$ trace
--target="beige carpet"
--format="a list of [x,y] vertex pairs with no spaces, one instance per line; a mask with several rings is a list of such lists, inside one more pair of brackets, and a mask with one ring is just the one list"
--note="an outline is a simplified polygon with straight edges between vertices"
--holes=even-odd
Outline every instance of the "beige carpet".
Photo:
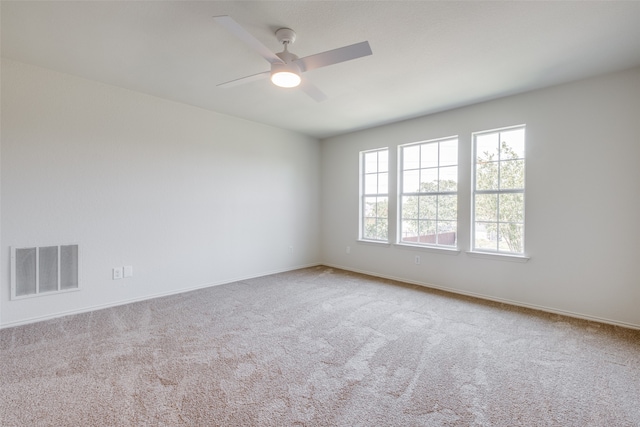
[[0,425],[4,426],[521,426],[640,426],[640,332],[491,303],[322,267],[295,271],[0,331]]

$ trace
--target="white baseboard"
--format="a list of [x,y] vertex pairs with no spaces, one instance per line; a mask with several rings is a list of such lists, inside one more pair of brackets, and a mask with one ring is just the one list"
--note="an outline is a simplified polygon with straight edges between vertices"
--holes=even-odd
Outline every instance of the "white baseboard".
[[260,274],[240,277],[217,282],[208,283],[169,291],[155,294],[151,294],[140,297],[103,304],[90,306],[72,310],[65,311],[47,315],[24,319],[18,321],[5,323],[0,325],[0,329],[4,329],[53,319],[78,314],[119,306],[147,300],[178,294],[188,292],[205,288],[227,284],[290,271],[322,265],[318,263],[301,265],[285,269],[264,272]]
[[364,270],[355,269],[347,266],[323,263],[313,263],[285,269],[278,270],[216,282],[208,283],[140,297],[105,304],[97,305],[25,319],[18,321],[1,324],[0,329],[14,327],[53,319],[71,315],[84,313],[157,298],[183,293],[205,288],[242,281],[285,272],[322,265],[329,267],[396,281],[425,287],[477,298],[541,311],[586,320],[633,329],[640,330],[640,325],[594,316],[511,300],[486,295],[478,293],[460,290],[453,288],[435,285],[428,283],[411,280]]
[[640,330],[640,325],[584,314],[543,306],[490,296],[478,293],[461,290],[453,288],[435,285],[428,283],[415,281],[404,278],[400,278],[369,271],[356,269],[349,267],[324,263],[325,266],[368,275],[372,276],[420,286],[428,288],[440,290],[456,294],[473,297],[485,300],[507,304],[520,307],[532,309],[554,314],[612,325],[632,329]]

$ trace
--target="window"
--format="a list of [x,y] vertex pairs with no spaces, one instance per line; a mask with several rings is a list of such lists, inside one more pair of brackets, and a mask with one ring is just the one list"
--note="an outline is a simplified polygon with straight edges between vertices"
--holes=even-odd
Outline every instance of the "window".
[[497,130],[477,133],[473,135],[474,170],[472,250],[477,251],[524,255],[525,154],[525,125]]
[[458,170],[458,138],[443,139],[423,142],[400,147],[401,168],[400,223],[400,242],[405,243],[422,245],[455,247],[457,242],[457,204]]
[[360,238],[364,240],[381,241],[388,241],[388,148],[378,150],[361,152],[361,207],[360,205],[361,217]]

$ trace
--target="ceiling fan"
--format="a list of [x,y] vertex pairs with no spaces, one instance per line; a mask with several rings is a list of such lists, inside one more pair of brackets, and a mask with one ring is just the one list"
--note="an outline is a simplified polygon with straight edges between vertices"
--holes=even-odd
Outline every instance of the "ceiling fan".
[[289,51],[288,46],[294,43],[297,34],[289,28],[279,28],[275,34],[277,39],[283,46],[283,51],[279,53],[274,53],[260,42],[229,16],[214,16],[215,21],[220,24],[259,54],[271,64],[271,70],[233,80],[216,85],[220,87],[230,87],[264,78],[269,76],[274,84],[281,87],[298,87],[315,100],[321,102],[327,98],[323,92],[306,79],[302,79],[301,74],[307,71],[371,55],[372,51],[367,41],[354,44],[301,58]]

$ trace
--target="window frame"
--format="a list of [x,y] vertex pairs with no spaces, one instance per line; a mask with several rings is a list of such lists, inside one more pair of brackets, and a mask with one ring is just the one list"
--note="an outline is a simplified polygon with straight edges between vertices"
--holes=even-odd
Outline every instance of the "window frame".
[[[458,251],[459,241],[459,223],[458,214],[460,165],[459,160],[460,139],[458,135],[450,136],[398,145],[398,167],[397,176],[398,180],[397,201],[398,216],[396,244],[424,248],[441,250]],[[403,201],[406,196],[412,197],[431,196],[436,196],[436,211],[435,218],[430,220],[435,222],[435,242],[421,242],[419,231],[416,242],[404,240],[403,224],[405,220],[403,214]],[[418,183],[422,182],[420,176],[422,170],[433,169],[437,171],[438,188],[440,185],[441,168],[456,167],[456,191],[448,190],[426,191],[404,192],[405,176],[405,171],[418,170]],[[440,196],[455,196],[455,219],[439,219]],[[454,240],[452,244],[444,244],[438,242],[440,234],[438,222],[455,222]],[[441,165],[441,144],[455,140],[456,152],[456,159],[455,164],[449,164]],[[422,162],[422,146],[437,144],[437,157],[435,166],[423,167]],[[420,147],[418,168],[405,169],[405,149],[415,146]],[[420,218],[411,219],[420,222]],[[418,210],[420,205],[418,201]]]
[[[389,146],[375,149],[361,151],[359,154],[359,191],[360,195],[359,200],[359,241],[378,243],[390,243],[389,210],[389,187],[390,169]],[[387,206],[387,216],[383,217],[377,216],[377,211],[375,217],[370,217],[366,216],[366,208],[367,204],[366,199],[371,197],[382,198],[386,198]],[[386,239],[371,237],[366,235],[367,218],[375,218],[376,222],[383,218],[386,222]],[[377,175],[377,190],[381,189],[379,180],[381,174],[386,174],[386,193],[381,193],[377,191],[374,193],[367,193],[366,188],[366,175]],[[367,172],[366,163],[366,156],[373,153],[377,153],[376,172]],[[385,151],[387,158],[385,170],[380,170],[380,161],[379,154]]]
[[[525,215],[526,209],[526,153],[527,141],[526,124],[516,125],[488,130],[473,132],[471,140],[472,145],[471,154],[472,154],[471,161],[472,166],[471,175],[471,228],[470,244],[471,248],[470,253],[474,254],[495,255],[503,257],[508,257],[528,259],[526,255],[526,219]],[[502,153],[501,144],[502,137],[498,136],[498,148],[497,152],[498,156],[498,188],[477,190],[477,167],[478,163],[477,148],[478,146],[477,141],[478,137],[493,134],[513,131],[520,129],[523,131],[523,149],[521,158],[505,160],[501,158]],[[522,218],[522,235],[521,252],[500,249],[500,224],[514,223],[510,221],[501,221],[500,214],[500,195],[521,194],[522,200],[522,210],[521,214]],[[490,195],[495,193],[496,197],[496,248],[495,250],[484,247],[478,247],[476,240],[476,224],[479,222],[489,222],[476,220],[477,213],[476,210],[476,195]],[[501,178],[500,174],[502,162],[515,160],[522,160],[523,165],[522,178],[522,188],[510,188],[500,189]]]

